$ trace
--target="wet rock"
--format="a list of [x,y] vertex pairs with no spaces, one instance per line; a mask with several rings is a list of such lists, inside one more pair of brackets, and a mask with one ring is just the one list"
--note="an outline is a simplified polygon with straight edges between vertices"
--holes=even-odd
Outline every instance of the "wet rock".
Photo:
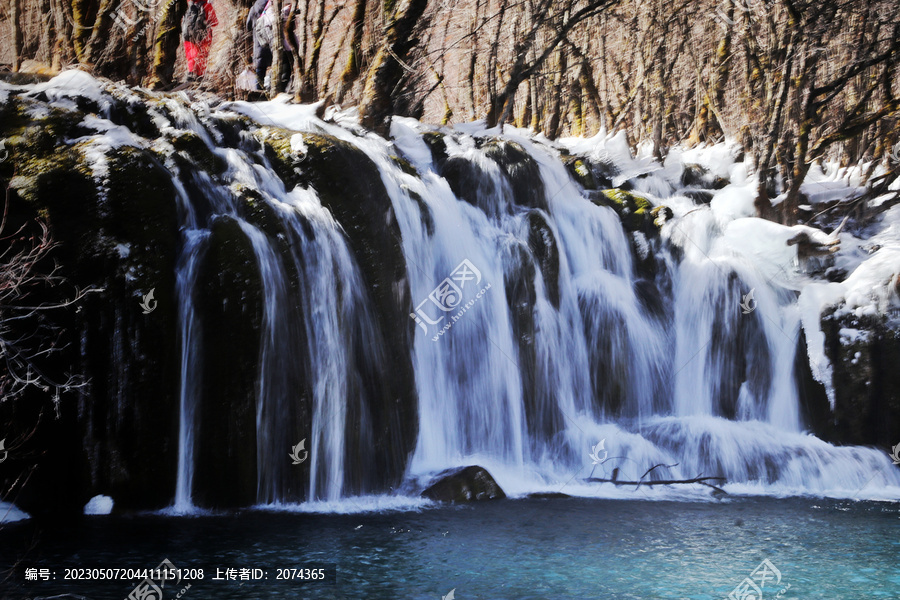
[[453,156],[444,160],[438,173],[446,179],[454,195],[472,205],[481,208],[488,216],[498,217],[501,209],[499,201],[500,191],[495,180],[480,166],[468,159],[461,156]]
[[682,173],[681,180],[681,184],[685,187],[692,187],[717,190],[723,188],[729,184],[728,179],[713,175],[707,168],[697,164],[686,164]]
[[680,193],[688,198],[696,205],[709,205],[711,202],[714,194],[711,191],[702,189],[688,189],[680,192]]
[[898,443],[897,434],[900,429],[900,380],[897,376],[897,366],[900,362],[900,328],[896,315],[889,314],[857,316],[851,313],[840,314],[839,307],[825,313],[820,321],[825,335],[825,352],[832,365],[835,403],[830,425],[824,425],[820,416],[817,421],[824,438],[835,443],[879,445],[886,448]]
[[196,416],[196,464],[203,466],[196,470],[193,493],[195,503],[200,506],[217,508],[247,506],[256,503],[257,475],[256,407],[263,305],[262,282],[252,246],[236,220],[223,216],[214,222],[200,266],[196,300],[203,362],[192,367],[202,372]]
[[581,156],[564,157],[564,163],[573,178],[581,184],[585,190],[600,190],[612,188],[614,178],[620,174],[619,170],[611,160],[595,160]]
[[449,502],[465,502],[502,499],[507,496],[486,469],[479,466],[470,466],[462,468],[450,469],[439,474],[436,482],[431,485],[423,492],[422,496],[436,501]]
[[[62,334],[56,342],[59,351],[49,365],[55,372],[82,374],[86,383],[81,389],[60,392],[58,403],[49,403],[53,390],[33,391],[15,409],[42,406],[53,418],[36,420],[23,413],[14,420],[37,425],[32,442],[40,464],[19,504],[30,513],[76,514],[89,498],[101,492],[113,496],[121,508],[161,509],[172,499],[177,461],[177,353],[174,268],[178,244],[177,213],[174,190],[169,177],[150,152],[127,146],[105,151],[106,175],[102,179],[91,170],[97,150],[91,147],[92,159],[86,158],[87,143],[71,141],[88,133],[79,124],[83,116],[56,108],[27,113],[14,110],[29,104],[18,99],[7,104],[18,116],[4,122],[0,138],[13,132],[16,178],[3,180],[13,189],[12,208],[18,219],[42,218],[48,225],[57,245],[50,255],[60,268],[54,273],[68,281],[42,297],[34,296],[32,302],[66,302],[80,289],[94,290],[73,306],[44,314]],[[155,300],[153,313],[143,314],[141,299],[153,289]],[[62,486],[70,492],[62,495],[56,492]]]
[[559,282],[560,261],[558,245],[554,234],[542,211],[532,210],[528,215],[528,245],[539,267],[549,299],[555,308],[559,308],[560,299]]
[[512,189],[514,203],[520,206],[548,211],[547,200],[544,185],[537,162],[518,143],[495,139],[489,141],[482,146],[485,155],[496,162],[506,177]]
[[633,192],[620,189],[606,189],[598,192],[588,192],[588,198],[596,205],[612,208],[620,218],[625,229],[630,232],[635,231],[640,231],[651,235],[658,230],[654,223],[653,207],[649,200]]
[[312,187],[343,229],[360,269],[378,319],[380,337],[386,350],[386,367],[370,385],[371,396],[377,403],[368,409],[374,420],[375,447],[369,450],[376,456],[376,470],[382,477],[382,486],[390,486],[399,483],[415,443],[418,423],[416,393],[411,354],[411,347],[415,322],[409,318],[413,304],[410,292],[400,230],[391,200],[384,186],[378,168],[367,155],[353,145],[330,136],[304,133],[305,154],[299,156],[291,151],[290,140],[295,132],[269,127],[256,131],[266,157],[288,190],[297,185]]
[[431,152],[433,161],[436,166],[439,172],[444,162],[448,156],[445,134],[438,132],[426,132],[421,136],[424,142]]

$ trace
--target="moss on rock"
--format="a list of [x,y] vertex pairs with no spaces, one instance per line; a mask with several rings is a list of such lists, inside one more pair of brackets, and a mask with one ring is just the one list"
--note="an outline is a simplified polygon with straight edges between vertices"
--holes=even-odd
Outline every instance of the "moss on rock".
[[633,192],[615,188],[594,192],[590,192],[589,197],[593,203],[599,206],[606,206],[613,209],[620,218],[626,230],[631,231],[639,231],[652,235],[656,233],[658,229],[654,222],[657,215],[652,214],[653,207],[649,200]]

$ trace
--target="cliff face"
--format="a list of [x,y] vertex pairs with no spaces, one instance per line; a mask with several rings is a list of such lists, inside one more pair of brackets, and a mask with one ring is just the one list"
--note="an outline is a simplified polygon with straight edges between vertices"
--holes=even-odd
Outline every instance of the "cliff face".
[[[55,89],[23,88],[0,103],[0,136],[10,157],[0,164],[0,183],[10,191],[7,230],[18,230],[23,241],[45,222],[55,243],[32,274],[58,278],[27,290],[29,303],[51,306],[77,301],[9,323],[8,339],[29,335],[40,322],[56,337],[30,340],[54,350],[34,363],[46,377],[0,404],[0,421],[8,425],[7,447],[15,450],[1,473],[5,484],[12,487],[21,473],[35,467],[16,502],[29,513],[60,515],[79,510],[92,495],[107,494],[123,508],[158,509],[170,505],[176,492],[184,394],[196,395],[195,457],[208,465],[191,484],[194,500],[201,506],[246,506],[259,501],[261,387],[276,388],[295,399],[285,414],[264,417],[310,423],[313,397],[304,316],[317,301],[304,286],[302,243],[315,238],[315,228],[296,214],[286,218],[255,189],[230,179],[225,154],[234,150],[270,167],[288,190],[301,183],[316,190],[345,232],[366,279],[360,289],[343,291],[369,298],[375,307],[375,331],[366,331],[366,346],[349,343],[355,377],[347,384],[348,404],[372,416],[377,434],[373,446],[358,450],[375,456],[347,476],[347,485],[360,493],[398,483],[416,435],[415,390],[410,354],[412,322],[405,313],[410,302],[399,232],[377,169],[362,152],[328,135],[310,135],[302,171],[282,143],[294,132],[255,127],[242,117],[195,114],[182,100],[78,78],[85,87],[60,100]],[[281,330],[291,341],[276,373],[262,373],[261,361]],[[287,472],[276,485],[283,498],[305,499],[309,477]],[[274,290],[264,257],[274,258],[282,271],[280,313],[267,315]],[[284,433],[286,450],[311,432],[300,426]],[[385,348],[378,370],[362,355],[372,348]],[[78,374],[68,385],[53,386],[68,374]]]

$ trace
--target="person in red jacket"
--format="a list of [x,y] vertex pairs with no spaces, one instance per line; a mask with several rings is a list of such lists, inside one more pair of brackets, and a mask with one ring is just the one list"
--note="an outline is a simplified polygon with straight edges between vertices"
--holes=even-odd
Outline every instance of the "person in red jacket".
[[188,0],[188,7],[182,22],[182,36],[184,40],[185,53],[188,73],[186,79],[192,81],[202,77],[206,69],[209,50],[211,44],[213,27],[218,25],[216,13],[210,0]]

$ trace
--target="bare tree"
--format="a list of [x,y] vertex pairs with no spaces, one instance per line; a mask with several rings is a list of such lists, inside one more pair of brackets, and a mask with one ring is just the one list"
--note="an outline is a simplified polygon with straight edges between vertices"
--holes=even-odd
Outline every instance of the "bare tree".
[[49,313],[73,305],[95,289],[75,290],[71,298],[56,303],[39,300],[50,288],[66,283],[50,253],[55,247],[46,223],[41,220],[23,223],[16,231],[8,232],[9,214],[9,190],[7,189],[3,215],[0,221],[0,363],[4,367],[0,372],[0,397],[7,399],[17,398],[30,388],[37,388],[45,392],[53,391],[56,402],[60,393],[85,385],[83,379],[70,373],[58,373],[53,370],[53,357],[65,348],[65,332],[51,321]]

